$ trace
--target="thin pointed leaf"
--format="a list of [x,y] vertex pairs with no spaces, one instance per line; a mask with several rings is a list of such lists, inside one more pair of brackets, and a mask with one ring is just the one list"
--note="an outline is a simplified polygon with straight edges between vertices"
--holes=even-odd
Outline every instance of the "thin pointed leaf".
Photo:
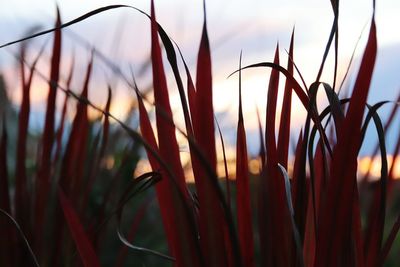
[[[196,142],[201,149],[213,171],[215,172],[217,163],[215,143],[214,113],[213,109],[212,74],[211,53],[207,30],[207,23],[206,16],[205,1],[203,1],[203,6],[204,20],[200,44],[198,52],[197,63],[195,105],[195,112],[192,120]],[[228,243],[224,230],[227,226],[223,216],[223,210],[219,202],[215,186],[206,176],[203,163],[196,156],[194,166],[201,166],[201,169],[195,173],[195,180],[200,207],[199,212],[199,219],[200,241],[203,254],[207,255],[206,260],[206,265],[211,266],[226,266],[228,261],[227,256],[230,249],[225,247]],[[240,256],[233,252],[233,256]],[[236,264],[241,264],[241,262],[236,262]]]
[[[89,124],[87,112],[87,103],[82,102],[78,102],[76,108],[76,112],[67,144],[61,169],[60,184],[64,191],[69,194],[76,194],[82,187],[82,177],[84,169],[84,166]],[[93,59],[92,57],[87,67],[85,79],[80,97],[87,101],[89,85],[91,77],[93,64]],[[78,202],[78,198],[73,200]]]
[[[65,120],[66,118],[69,95],[65,93],[65,96],[61,113],[60,125],[57,131],[56,138],[56,150],[54,158],[54,159],[55,164],[58,160],[61,154],[62,144],[62,139],[64,131]],[[72,81],[74,71],[75,61],[75,57],[73,57],[72,62],[67,80],[66,84],[66,88],[69,89]]]
[[77,214],[73,208],[70,202],[64,194],[64,193],[60,187],[58,190],[58,196],[60,204],[62,208],[65,219],[68,225],[69,229],[78,251],[81,258],[82,262],[85,267],[100,267],[100,263],[98,258],[86,232]]
[[180,187],[180,189],[186,196],[187,192],[183,171],[180,162],[178,145],[176,140],[175,129],[161,114],[162,112],[167,116],[172,119],[172,113],[169,101],[169,96],[163,64],[160,45],[159,44],[157,30],[157,24],[155,19],[154,6],[152,1],[151,30],[152,40],[151,44],[152,50],[152,62],[153,78],[154,94],[156,109],[156,121],[158,132],[159,149],[161,155],[172,167],[177,177],[177,182]]
[[260,147],[259,154],[261,161],[261,166],[265,166],[264,165],[266,162],[266,158],[265,143],[263,129],[262,127],[260,115],[258,107],[257,106],[256,110],[258,125],[259,136],[260,142]]
[[100,130],[93,142],[93,154],[95,158],[89,165],[89,172],[86,184],[86,188],[83,194],[82,207],[83,210],[86,209],[88,203],[89,197],[93,189],[93,185],[94,185],[100,169],[101,161],[104,156],[108,142],[109,134],[109,115],[111,103],[112,95],[112,91],[110,87],[108,87],[108,95],[106,104],[104,110],[105,111],[104,118],[103,126],[101,131],[102,133],[100,148],[97,148],[100,141]]
[[[62,37],[61,30],[55,30],[54,35],[53,48],[50,69],[50,79],[44,127],[42,138],[42,146],[39,153],[37,178],[35,185],[36,195],[35,204],[35,225],[34,223],[35,234],[37,237],[35,246],[40,256],[43,244],[42,241],[46,215],[48,200],[51,184],[51,174],[52,152],[55,136],[54,130],[56,105],[57,87],[59,76],[61,60],[61,53]],[[58,8],[57,11],[56,27],[61,26],[61,18]]]
[[[246,136],[243,117],[242,106],[241,70],[239,73],[239,106],[237,130],[236,159],[236,180],[237,198],[236,196],[237,206],[238,234],[239,234],[241,252],[242,254],[243,266],[255,266],[254,251],[254,246],[251,209],[250,196],[249,177],[247,147],[246,140]],[[242,53],[240,55],[239,69],[241,69],[241,65]]]
[[[287,167],[288,156],[289,144],[290,128],[291,116],[292,88],[290,88],[290,83],[287,81],[285,81],[284,95],[280,120],[279,133],[278,139],[277,146],[278,155],[280,164],[286,169]],[[293,62],[294,36],[294,30],[293,30],[290,43],[288,64],[287,69],[289,74],[293,75]]]
[[230,209],[231,209],[231,192],[229,179],[229,175],[227,162],[225,146],[224,140],[220,126],[217,120],[216,119],[216,123],[220,138],[221,142],[222,149],[223,155],[224,167],[225,175],[225,179],[227,195],[227,202]]
[[[266,129],[265,133],[266,147],[266,167],[263,173],[261,188],[264,192],[261,191],[260,194],[265,194],[263,202],[266,203],[264,209],[261,205],[260,222],[260,230],[262,241],[261,253],[265,256],[265,264],[272,264],[276,266],[289,266],[290,258],[285,255],[285,251],[290,251],[290,244],[292,237],[290,230],[289,209],[280,207],[273,203],[286,203],[285,196],[285,190],[284,179],[281,179],[281,175],[278,165],[278,157],[276,145],[275,130],[275,123],[277,95],[279,82],[279,72],[276,68],[272,69],[268,89],[268,95],[266,117]],[[277,45],[273,65],[279,66],[279,50]]]
[[[88,88],[91,75],[92,65],[93,61],[90,61],[88,65],[85,79],[81,95],[78,99],[83,99],[77,103],[76,112],[72,125],[62,162],[60,177],[58,182],[60,187],[65,193],[74,197],[71,199],[76,208],[81,200],[79,191],[83,189],[82,178],[86,155],[86,147],[88,132],[87,103]],[[61,212],[57,208],[55,223],[57,226],[54,230],[54,241],[57,245],[54,259],[59,261],[62,245],[65,241],[63,238],[64,223]]]
[[296,250],[296,256],[298,257],[299,265],[303,267],[304,266],[304,262],[302,244],[300,237],[300,235],[294,220],[294,212],[292,200],[291,195],[291,191],[290,180],[289,176],[287,172],[282,165],[278,163],[278,166],[283,176],[285,183],[286,200],[287,206],[290,212],[291,223],[293,235],[293,239],[295,240]]

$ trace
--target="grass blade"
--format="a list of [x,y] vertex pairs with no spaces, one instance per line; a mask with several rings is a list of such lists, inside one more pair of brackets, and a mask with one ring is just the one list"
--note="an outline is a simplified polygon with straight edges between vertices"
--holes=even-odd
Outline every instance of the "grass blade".
[[30,94],[31,82],[33,75],[33,71],[34,65],[31,69],[30,77],[26,81],[24,64],[26,52],[26,46],[22,44],[20,55],[20,68],[22,84],[22,98],[20,111],[18,115],[18,126],[17,149],[15,172],[15,193],[14,197],[15,209],[15,217],[22,227],[27,233],[32,232],[29,224],[30,218],[30,212],[28,204],[30,196],[28,192],[27,183],[28,183],[27,178],[25,162],[26,158],[26,153],[28,130],[30,107]]
[[99,173],[101,162],[104,156],[106,149],[108,141],[110,124],[109,123],[109,115],[112,96],[112,91],[110,87],[108,87],[108,95],[106,104],[104,110],[105,111],[104,115],[104,119],[103,126],[101,131],[102,135],[100,147],[101,148],[97,149],[100,137],[100,130],[96,137],[94,141],[92,152],[93,151],[93,155],[94,159],[92,160],[92,164],[90,164],[88,176],[85,186],[85,189],[83,195],[82,205],[82,210],[85,210],[87,208],[89,197],[93,189],[93,186]]
[[[277,147],[279,162],[286,170],[287,168],[288,155],[289,145],[290,130],[291,114],[292,90],[288,81],[285,82],[284,96],[283,101],[280,121],[279,132]],[[289,74],[293,76],[293,62],[294,36],[294,30],[293,30],[290,43],[288,64],[287,69]]]
[[[188,206],[189,194],[187,189],[179,155],[179,150],[176,138],[174,126],[170,123],[172,116],[166,79],[163,67],[161,52],[157,34],[158,26],[156,22],[153,0],[151,6],[151,51],[153,78],[154,94],[156,110],[156,122],[158,133],[158,147],[159,154],[171,168],[175,176],[170,176],[169,172],[163,168],[161,168],[162,175],[165,177],[158,188],[159,203],[166,200],[165,204],[159,206],[166,205],[162,212],[167,234],[172,242],[170,245],[171,251],[177,261],[177,266],[199,265],[199,260],[195,238],[195,233],[192,232],[191,215],[188,211]],[[159,164],[155,165],[153,160],[153,169],[161,167]],[[175,211],[175,215],[171,217],[168,212]],[[145,115],[145,109],[141,113],[142,119]],[[150,131],[151,127],[147,125],[148,133],[152,134]]]
[[[320,226],[318,230],[317,253],[316,266],[336,266],[341,264],[340,259],[344,260],[351,243],[352,205],[348,205],[354,201],[353,195],[357,190],[356,178],[357,166],[357,157],[361,139],[361,134],[360,129],[369,87],[375,62],[377,47],[375,22],[373,17],[366,49],[365,50],[350,102],[349,108],[342,126],[338,134],[338,142],[333,152],[331,175],[329,182],[327,194],[327,201],[320,215]],[[342,197],[337,199],[338,194]],[[360,214],[356,214],[353,216],[360,216]]]
[[[284,254],[291,249],[290,243],[292,238],[290,223],[288,220],[290,214],[286,204],[285,189],[284,180],[278,166],[278,158],[275,134],[275,124],[277,95],[279,82],[279,71],[272,68],[268,89],[265,138],[266,142],[266,168],[264,169],[261,186],[262,190],[259,194],[263,195],[264,200],[260,200],[266,204],[261,204],[260,218],[261,252],[265,257],[265,264],[277,266],[289,266],[290,259]],[[274,65],[279,66],[279,49],[277,45],[275,53]]]
[[261,161],[261,166],[263,166],[266,162],[266,155],[265,146],[264,133],[262,125],[259,110],[257,106],[256,110],[258,126],[259,135],[260,143],[260,147],[259,154]]
[[168,123],[161,113],[163,113],[170,118],[172,118],[172,113],[169,101],[169,95],[164,71],[160,45],[159,44],[157,30],[157,25],[155,20],[154,5],[152,0],[152,21],[151,25],[152,45],[152,62],[153,78],[154,94],[156,109],[156,121],[158,132],[159,149],[162,157],[164,157],[167,162],[173,166],[174,173],[176,174],[178,183],[181,191],[185,194],[186,190],[185,180],[182,168],[180,162],[178,145],[176,140],[175,129],[169,122]]
[[100,263],[93,247],[89,239],[77,214],[73,208],[72,205],[65,195],[60,187],[58,190],[58,196],[60,204],[62,208],[65,219],[68,225],[69,229],[78,251],[81,258],[82,262],[85,267],[93,267],[100,266]]
[[[85,157],[89,124],[87,112],[87,103],[83,102],[78,102],[77,104],[76,111],[66,149],[64,156],[62,169],[60,179],[60,185],[66,194],[77,194],[81,188],[82,189],[81,185],[84,168]],[[93,59],[92,57],[87,67],[85,79],[80,98],[87,101],[89,85],[91,77],[93,64]],[[74,201],[78,202],[78,199],[74,198]]]
[[[49,90],[47,100],[47,104],[44,129],[42,137],[42,146],[39,155],[39,164],[35,186],[36,193],[35,206],[35,217],[34,221],[35,237],[36,235],[35,246],[39,256],[41,253],[43,242],[43,233],[45,222],[47,207],[47,201],[49,196],[51,181],[50,181],[52,157],[52,151],[54,140],[55,110],[56,106],[57,86],[59,78],[61,55],[61,41],[62,37],[61,30],[56,30],[54,33],[53,47],[50,71],[50,77]],[[57,11],[56,27],[61,26],[61,20],[58,8]]]
[[201,40],[198,55],[196,81],[196,102],[197,116],[194,124],[195,126],[195,131],[197,134],[196,138],[199,145],[201,147],[205,150],[205,154],[209,160],[210,164],[215,170],[216,162],[215,140],[214,125],[214,115],[212,101],[212,76],[211,55],[206,23],[205,4],[204,5],[204,21]]
[[226,202],[228,203],[229,209],[232,209],[231,200],[231,191],[229,177],[228,167],[226,155],[225,143],[224,140],[220,126],[217,120],[215,120],[216,122],[217,127],[219,135],[221,142],[222,151],[223,155],[224,166],[225,176],[226,190],[227,196],[227,200]]
[[[168,243],[172,254],[175,255],[175,250],[178,246],[175,234],[174,225],[169,214],[169,211],[174,210],[173,207],[171,196],[170,184],[167,179],[162,179],[156,186],[157,197],[160,208],[161,216],[166,234]],[[137,97],[139,109],[140,130],[143,137],[155,151],[158,151],[158,147],[156,139],[149,119],[148,114],[143,102],[142,98],[137,89]],[[160,166],[157,161],[149,151],[150,150],[146,149],[148,159],[153,170],[158,170]]]
[[388,167],[387,158],[384,129],[381,121],[376,111],[388,102],[379,102],[372,107],[367,105],[369,110],[362,129],[362,139],[364,139],[367,127],[372,117],[377,131],[379,142],[379,147],[381,154],[381,177],[379,183],[380,186],[375,189],[373,200],[370,208],[366,233],[364,245],[364,251],[366,266],[375,266],[379,264],[379,259],[383,238],[385,223],[386,202],[387,194],[388,172]]
[[[30,206],[32,195],[31,196],[32,190],[29,190],[30,181],[27,176],[25,163],[26,159],[26,154],[28,142],[28,131],[30,108],[30,93],[32,82],[37,64],[43,52],[47,42],[45,42],[31,65],[29,69],[28,77],[26,78],[25,72],[26,56],[27,44],[22,44],[19,58],[22,87],[22,99],[20,109],[18,116],[18,125],[17,148],[15,164],[15,193],[14,197],[15,211],[15,217],[29,239],[32,239],[31,211]],[[21,264],[26,264],[24,261],[24,254],[19,257],[22,261]]]
[[[80,190],[83,190],[82,178],[86,155],[86,149],[89,123],[87,116],[87,102],[88,88],[92,70],[92,61],[90,61],[88,65],[85,79],[81,95],[78,99],[83,99],[77,103],[76,109],[76,113],[74,118],[63,158],[62,163],[59,181],[59,186],[64,192],[72,197],[73,204],[78,208],[78,204],[81,200]],[[54,236],[54,242],[58,245],[54,246],[56,250],[54,259],[59,260],[64,241],[63,236],[64,223],[60,209],[56,209],[56,217],[55,224],[56,226]]]
[[[249,175],[246,136],[243,117],[242,106],[241,70],[239,72],[239,105],[237,131],[236,160],[236,183],[237,195],[236,199],[237,203],[237,212],[238,228],[241,252],[242,254],[243,266],[255,266],[254,251],[253,229],[252,226],[252,218],[250,198]],[[242,53],[240,55],[239,69],[241,69],[241,65]]]
[[[54,158],[54,163],[58,162],[58,160],[61,154],[62,144],[62,139],[64,131],[65,122],[67,111],[69,96],[70,95],[66,94],[64,100],[61,114],[60,125],[57,131],[56,138],[56,150]],[[70,69],[66,84],[66,88],[68,88],[69,90],[72,80],[74,71],[75,61],[75,57],[72,58],[72,63]]]
[[[212,77],[211,54],[207,30],[207,25],[205,1],[203,1],[203,6],[204,20],[200,45],[198,52],[197,63],[196,83],[195,106],[195,117],[192,115],[192,120],[196,141],[199,147],[200,147],[213,171],[215,172],[217,163],[216,159],[215,136],[212,86]],[[203,253],[206,257],[206,265],[211,266],[226,266],[228,262],[227,256],[230,249],[224,246],[230,242],[226,240],[226,235],[224,235],[226,224],[223,217],[223,211],[218,199],[217,193],[213,183],[205,177],[207,175],[204,170],[204,166],[197,157],[193,160],[198,161],[194,165],[202,166],[200,171],[195,174],[195,181],[200,204],[199,217],[200,241]]]

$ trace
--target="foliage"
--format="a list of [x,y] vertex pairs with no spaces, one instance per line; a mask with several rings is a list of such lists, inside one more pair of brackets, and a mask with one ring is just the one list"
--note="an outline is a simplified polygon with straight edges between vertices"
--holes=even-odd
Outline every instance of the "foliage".
[[[83,266],[101,266],[101,245],[106,242],[101,230],[111,216],[116,215],[117,225],[121,225],[122,209],[128,200],[154,184],[170,256],[131,244],[118,232],[119,239],[133,250],[152,255],[176,266],[383,266],[399,229],[400,216],[388,225],[387,221],[388,199],[393,192],[395,183],[386,158],[385,131],[391,120],[384,126],[376,111],[388,102],[367,105],[367,99],[377,52],[377,43],[374,13],[372,15],[368,39],[350,98],[343,98],[339,95],[340,87],[319,81],[326,59],[332,46],[337,67],[339,2],[331,0],[334,19],[330,36],[317,77],[309,87],[298,82],[294,74],[294,31],[292,37],[287,68],[281,67],[278,46],[273,62],[263,62],[241,67],[241,56],[238,70],[231,75],[239,75],[239,106],[237,132],[236,177],[235,182],[226,181],[228,189],[225,193],[216,172],[217,165],[214,114],[212,100],[212,61],[205,16],[198,54],[195,83],[178,47],[184,67],[187,82],[185,87],[178,65],[177,47],[156,20],[153,0],[150,15],[145,14],[151,21],[151,56],[157,137],[150,122],[149,114],[144,104],[146,100],[133,80],[131,84],[136,93],[141,134],[109,113],[111,90],[104,110],[95,106],[87,99],[92,63],[88,65],[86,78],[80,97],[58,83],[61,54],[61,29],[107,10],[118,8],[134,8],[129,6],[117,5],[100,8],[63,25],[58,17],[55,28],[1,46],[8,46],[54,31],[54,39],[45,126],[38,151],[37,170],[28,174],[25,166],[29,113],[29,98],[30,82],[35,72],[35,62],[30,67],[26,78],[24,55],[26,48],[23,42],[20,56],[23,96],[19,117],[14,197],[11,193],[7,174],[6,127],[3,127],[0,159],[1,183],[1,211],[16,220],[16,226],[4,219],[0,222],[8,237],[1,240],[2,262],[6,267],[12,263],[27,267],[35,258],[43,266],[77,265],[78,254]],[[241,100],[241,77],[246,68],[272,68],[267,91],[268,97],[264,132],[260,124],[260,173],[255,177],[249,175],[246,136]],[[133,186],[122,190],[116,185],[123,176],[133,172],[135,161],[130,158],[136,149],[127,150],[117,172],[109,172],[101,166],[109,139],[109,118],[113,118],[136,144],[144,145],[153,172],[132,180]],[[357,159],[368,125],[372,122],[378,134],[378,148],[381,154],[382,167],[380,179],[366,187],[357,172]],[[76,114],[70,129],[68,141],[61,153],[60,146],[63,124],[55,131],[55,97],[60,89],[66,93],[66,102],[71,98],[77,99]],[[307,117],[297,141],[291,178],[288,173],[291,103],[293,91],[307,111]],[[174,124],[159,37],[162,42],[180,94],[186,129],[178,129]],[[195,184],[190,186],[186,183],[176,134],[176,130],[187,138]],[[100,133],[95,134],[87,117],[88,105],[102,112],[104,120]],[[286,78],[278,134],[276,138],[277,99],[279,80]],[[323,89],[330,103],[321,113],[317,108],[316,97],[319,89]],[[87,208],[94,192],[103,198],[92,214],[87,214]],[[131,225],[135,230],[146,212],[147,199]],[[112,195],[119,199],[113,212],[106,208]],[[27,245],[33,247],[32,256],[28,257]],[[23,236],[14,231],[15,227],[22,230]],[[231,192],[236,203],[231,204]]]

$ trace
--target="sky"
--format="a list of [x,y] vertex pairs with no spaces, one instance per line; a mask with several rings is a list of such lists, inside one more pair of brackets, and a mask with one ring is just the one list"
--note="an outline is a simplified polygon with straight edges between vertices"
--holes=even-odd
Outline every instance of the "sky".
[[[208,29],[212,51],[213,69],[214,101],[215,110],[222,127],[226,133],[234,131],[237,119],[238,83],[236,75],[228,79],[228,75],[237,69],[240,51],[243,51],[243,65],[272,60],[275,46],[279,43],[282,66],[286,64],[287,58],[285,49],[288,49],[291,32],[295,27],[295,46],[294,59],[308,85],[312,83],[316,77],[329,34],[333,17],[330,1],[312,0],[285,0],[277,1],[255,0],[213,0],[206,3]],[[82,84],[83,74],[90,56],[87,48],[82,47],[72,36],[78,34],[121,67],[126,74],[132,68],[142,91],[151,86],[150,70],[145,67],[150,53],[149,36],[150,24],[144,16],[133,10],[121,9],[100,14],[66,30],[63,51],[65,68],[68,69],[72,54],[77,55],[76,74],[73,84],[77,87]],[[369,100],[372,103],[382,100],[392,100],[399,93],[400,83],[398,72],[400,68],[400,35],[397,30],[400,23],[400,0],[382,0],[377,2],[376,12],[379,52]],[[195,66],[203,19],[202,0],[155,0],[157,19],[167,32],[179,45],[193,75],[195,72]],[[347,85],[351,85],[364,47],[372,12],[372,1],[353,0],[340,2],[339,68],[338,83],[342,79],[357,41],[361,37]],[[32,1],[24,0],[5,1],[0,0],[0,44],[22,37],[32,25],[40,25],[44,29],[51,27],[54,21],[56,2],[49,0],[37,0],[33,6]],[[261,116],[265,117],[266,90],[269,71],[265,69],[243,72],[243,96],[245,123],[248,134],[250,152],[255,153],[258,144],[257,131],[256,108],[260,110]],[[105,102],[106,92],[106,84],[111,83],[115,88],[115,97],[112,112],[122,118],[133,98],[133,94],[120,80],[116,79],[99,60],[95,58],[95,77],[96,89],[90,91],[90,98],[100,105]],[[64,22],[68,21],[96,8],[112,4],[128,4],[149,12],[150,1],[113,1],[109,0],[93,1],[64,0],[57,2]],[[17,103],[20,97],[18,79],[15,79],[15,61],[10,53],[19,47],[0,50],[0,70],[6,75],[12,99]],[[36,88],[32,97],[37,114],[43,113],[43,100],[47,94],[45,82],[37,78],[35,82]],[[294,112],[292,116],[294,133],[299,130],[303,122],[305,111],[295,98],[293,104]],[[170,68],[166,65],[172,98],[170,103],[175,111],[180,109],[179,102]],[[333,59],[329,56],[322,80],[332,84]],[[45,41],[49,42],[49,36],[34,41],[30,50],[34,55]],[[45,73],[48,64],[45,57],[39,64]],[[226,134],[227,143],[233,143],[236,137],[231,134]],[[319,95],[322,106],[326,102],[323,95]],[[366,154],[372,145],[367,145]],[[390,107],[382,110],[383,115]],[[177,119],[181,116],[177,111]],[[366,30],[361,32],[366,24]]]

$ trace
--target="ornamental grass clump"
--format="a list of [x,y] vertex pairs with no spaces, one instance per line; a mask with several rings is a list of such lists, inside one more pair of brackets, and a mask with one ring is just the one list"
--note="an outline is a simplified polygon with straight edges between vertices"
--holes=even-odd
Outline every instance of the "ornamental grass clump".
[[[61,266],[66,265],[103,266],[101,245],[108,240],[101,237],[103,227],[112,218],[116,218],[115,233],[123,244],[140,254],[146,254],[159,259],[161,264],[180,267],[195,266],[315,266],[384,266],[400,226],[400,218],[397,214],[388,223],[389,195],[396,192],[393,167],[388,165],[384,131],[393,123],[391,118],[384,125],[378,114],[379,109],[390,102],[367,103],[377,52],[377,44],[374,1],[367,41],[349,98],[342,98],[338,84],[330,84],[320,80],[329,52],[333,50],[335,60],[334,81],[337,72],[339,1],[331,0],[334,17],[331,32],[316,79],[310,86],[295,77],[302,77],[295,63],[295,35],[293,30],[286,64],[281,63],[278,44],[273,61],[242,66],[240,53],[237,69],[231,71],[230,79],[238,78],[238,115],[236,137],[236,176],[234,181],[219,179],[217,172],[217,158],[216,143],[224,140],[222,134],[216,139],[215,118],[213,107],[212,62],[204,3],[204,21],[198,53],[195,77],[190,71],[178,46],[157,22],[153,0],[150,15],[128,5],[115,5],[99,8],[63,25],[58,16],[55,28],[0,46],[2,48],[22,42],[20,57],[23,97],[19,113],[15,183],[10,186],[6,161],[7,129],[4,125],[0,152],[2,228],[9,237],[1,240],[2,263],[8,266],[18,260],[19,265]],[[68,86],[62,86],[59,81],[62,29],[103,12],[119,8],[129,8],[143,13],[151,22],[151,59],[154,103],[150,107],[155,110],[155,127],[151,122],[148,97],[142,94],[133,77],[129,83],[136,97],[140,132],[110,114],[111,90],[104,108],[97,107],[87,98],[93,60],[88,64],[87,75],[80,95],[73,93]],[[104,157],[109,138],[110,119],[114,120],[133,142],[144,147],[152,171],[132,180],[125,190],[116,190],[112,209],[105,209],[111,193],[106,190],[98,212],[87,218],[87,207],[93,187],[100,181],[100,159]],[[31,80],[35,72],[35,63],[27,64],[24,59],[27,40],[49,33],[54,33],[54,39],[45,124],[38,150],[37,167],[34,173],[27,174],[25,165],[29,114],[29,93]],[[122,234],[123,209],[128,201],[154,185],[155,192],[168,250],[162,251],[136,246]],[[242,78],[248,68],[271,68],[268,86],[265,91],[267,95],[266,116],[260,124],[259,174],[249,174],[249,159],[246,140],[245,118],[242,109]],[[378,136],[376,153],[381,152],[381,176],[374,182],[366,182],[358,173],[358,155],[369,125],[375,128]],[[55,96],[62,92],[66,95],[66,101],[76,100],[76,111],[65,148],[61,149],[62,124],[55,130]],[[163,60],[168,60],[179,93],[184,121],[184,130],[176,127],[170,103],[170,97]],[[297,96],[307,113],[292,156],[289,152],[291,129],[291,100]],[[177,133],[185,136],[188,144],[194,184],[188,185],[180,156]],[[98,139],[90,140],[91,123],[87,116],[88,106],[103,113],[103,121]],[[329,103],[323,110],[318,110],[317,94],[322,89]],[[278,107],[278,91],[281,78],[285,80],[282,107]],[[132,224],[135,228],[147,210],[145,203]],[[112,185],[121,178],[116,171],[110,180]],[[129,162],[129,154],[138,152],[134,149],[125,152]],[[51,225],[54,232],[48,233],[45,225]],[[397,102],[392,109],[392,118],[397,110]],[[17,256],[30,254],[30,259]],[[13,196],[9,188],[16,188]],[[162,56],[162,46],[167,56]]]

